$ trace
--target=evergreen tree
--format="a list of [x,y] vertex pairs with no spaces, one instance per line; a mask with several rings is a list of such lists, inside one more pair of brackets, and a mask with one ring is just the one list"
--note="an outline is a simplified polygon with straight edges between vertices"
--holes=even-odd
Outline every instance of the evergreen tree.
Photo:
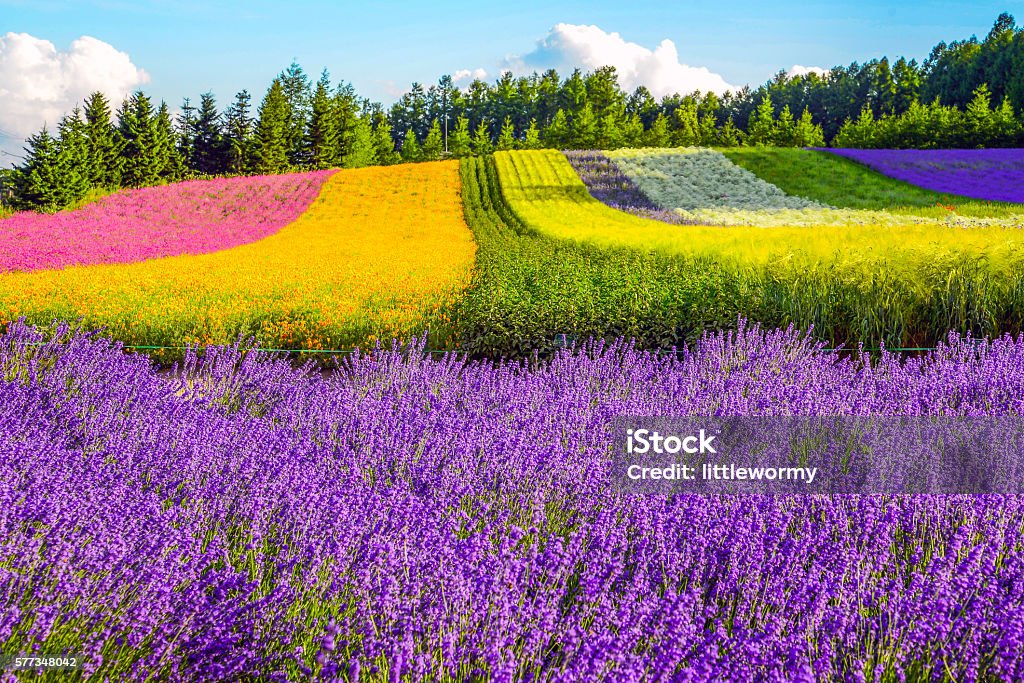
[[795,123],[793,140],[794,146],[803,147],[824,147],[825,143],[823,133],[821,126],[814,123],[809,108],[805,107],[799,120]]
[[992,133],[989,145],[995,147],[1010,147],[1017,146],[1021,141],[1021,126],[1015,117],[1013,108],[1007,96],[992,114]]
[[775,135],[774,110],[770,94],[766,94],[751,116],[748,126],[747,137],[749,144],[760,146],[773,145]]
[[854,121],[847,119],[833,140],[832,146],[848,148],[870,148],[874,146],[876,123],[870,105],[865,104],[858,119]]
[[620,117],[617,111],[607,111],[600,119],[598,123],[597,138],[597,146],[601,149],[617,149],[624,146],[624,133],[619,123]]
[[253,143],[253,169],[259,173],[266,174],[282,173],[289,169],[289,105],[280,79],[274,79],[259,108],[258,117]]
[[117,188],[121,185],[119,143],[116,130],[112,122],[109,102],[101,92],[95,92],[87,98],[84,109],[85,123],[85,133],[88,149],[88,176],[90,186],[111,189]]
[[481,120],[477,127],[471,142],[471,147],[474,155],[482,156],[493,152],[493,147],[487,125],[486,120]]
[[587,101],[579,111],[574,115],[571,126],[571,137],[569,143],[572,148],[579,149],[593,149],[597,144],[597,121],[589,101]]
[[221,118],[216,106],[216,101],[212,92],[202,93],[200,102],[191,131],[193,153],[189,163],[192,169],[203,175],[216,175],[226,172],[228,165],[228,147],[225,141]]
[[516,144],[513,122],[510,116],[505,116],[498,138],[496,148],[499,150],[510,150],[515,148]]
[[136,91],[130,99],[125,101],[118,113],[118,129],[124,144],[121,154],[124,163],[122,176],[124,185],[131,187],[141,187],[155,184],[159,181],[162,168],[161,161],[155,155],[157,143],[156,117],[150,99],[142,91]]
[[374,165],[378,163],[374,141],[373,130],[367,116],[358,116],[354,125],[350,149],[344,157],[342,164],[343,168],[357,168]]
[[252,146],[253,128],[253,121],[250,114],[250,107],[251,97],[247,90],[243,90],[235,95],[235,100],[225,113],[224,134],[225,161],[228,173],[242,174],[248,171]]
[[444,143],[440,124],[438,120],[434,119],[431,125],[422,147],[421,154],[423,160],[431,161],[440,159],[444,151],[443,147]]
[[344,167],[347,156],[354,153],[354,149],[357,123],[361,116],[359,102],[354,90],[350,84],[340,83],[337,87],[332,99],[332,107],[333,115],[338,134],[338,155],[339,161]]
[[51,136],[44,124],[42,131],[28,139],[24,164],[18,168],[15,180],[15,196],[14,207],[23,210],[38,210],[54,212],[66,205],[66,197],[64,188],[65,170],[62,166],[58,141]]
[[570,132],[566,115],[564,109],[558,109],[555,113],[543,136],[546,148],[565,149],[569,146],[570,136]]
[[70,114],[62,119],[58,127],[58,168],[62,178],[60,192],[61,208],[78,201],[86,195],[92,187],[89,178],[89,151],[84,122],[82,121],[80,109],[76,107]]
[[293,166],[298,166],[302,165],[304,150],[303,144],[309,112],[311,96],[311,89],[308,77],[300,66],[294,60],[288,68],[278,76],[285,101],[285,119],[284,128],[287,163]]
[[178,148],[176,137],[168,106],[162,101],[156,113],[154,124],[153,159],[158,182],[173,182],[181,179],[186,173],[187,168]]
[[670,141],[670,133],[667,119],[663,112],[659,112],[644,137],[644,146],[658,148],[668,147]]
[[674,111],[673,118],[673,129],[670,136],[673,146],[686,147],[699,145],[701,141],[697,107],[696,102],[688,97],[685,102]]
[[195,153],[194,144],[196,109],[191,103],[190,98],[186,97],[182,101],[181,113],[176,122],[179,153],[188,168],[194,168],[194,157]]
[[303,153],[300,159],[302,164],[317,169],[327,169],[340,165],[341,147],[341,134],[338,117],[338,109],[332,99],[328,72],[324,70],[317,84],[311,99],[310,111],[305,130],[303,145]]
[[462,158],[468,156],[472,153],[471,142],[471,138],[468,118],[464,116],[459,116],[456,121],[455,127],[449,139],[449,147],[452,155],[456,158]]
[[523,149],[531,150],[540,149],[542,145],[536,119],[531,119],[528,127],[525,133],[522,145]]
[[783,106],[775,126],[773,141],[774,145],[782,147],[793,147],[798,146],[796,124],[793,116],[788,104]]
[[386,116],[380,115],[374,128],[373,135],[375,157],[379,165],[389,165],[397,163],[402,159],[399,154],[395,149],[390,124]]
[[732,116],[729,116],[718,132],[717,142],[719,146],[726,147],[734,147],[743,144],[742,132],[735,126]]
[[417,162],[422,160],[422,151],[413,128],[409,128],[406,132],[401,149],[401,159],[405,162]]
[[972,101],[967,105],[965,120],[965,134],[962,146],[969,147],[983,147],[989,144],[993,136],[993,113],[991,109],[990,94],[987,84],[983,84],[974,90]]
[[639,114],[634,113],[627,118],[622,133],[623,144],[627,147],[641,147],[644,143],[644,128],[642,119]]

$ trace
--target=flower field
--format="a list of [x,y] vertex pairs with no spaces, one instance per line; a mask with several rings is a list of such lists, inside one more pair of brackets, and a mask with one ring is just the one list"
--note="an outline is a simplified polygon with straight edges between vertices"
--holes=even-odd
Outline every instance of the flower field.
[[[7,217],[0,292],[0,377],[0,653],[80,653],[86,668],[71,680],[162,681],[516,682],[1021,681],[1024,669],[1024,495],[671,495],[623,491],[613,478],[615,424],[629,416],[1012,416],[1024,413],[1024,335],[1024,256],[1019,207],[919,189],[838,156],[809,150],[511,151],[447,161],[186,184],[112,196],[63,215]],[[252,339],[261,347],[316,350],[361,348],[325,371],[326,354],[288,355],[250,349]],[[910,453],[886,452],[888,467],[917,472]],[[857,346],[938,346],[914,356]],[[161,366],[124,346],[147,346]]]
[[[787,192],[733,161],[760,153],[762,158],[771,155],[781,161],[793,155],[781,156],[776,152],[803,152],[803,150],[728,150],[728,154],[714,150],[682,148],[674,149],[613,150],[607,155],[639,189],[662,209],[674,212],[686,223],[712,225],[776,227],[795,226],[806,227],[822,225],[896,227],[914,224],[939,224],[956,227],[1024,227],[1024,207],[1016,207],[1016,214],[973,205],[967,215],[963,215],[951,202],[961,203],[962,197],[935,197],[929,212],[908,211],[903,207],[858,208],[828,205],[807,197],[815,192]],[[789,164],[781,165],[770,178],[785,178],[790,174]],[[828,178],[840,177],[846,166],[834,165]],[[850,201],[840,196],[835,198],[843,205]]]
[[[272,348],[333,349],[373,343],[374,339],[404,338],[430,328],[439,345],[450,344],[448,310],[468,281],[476,247],[462,217],[457,163],[438,163],[410,166],[348,170],[331,174],[315,202],[294,222],[258,242],[203,255],[182,255],[137,263],[81,266],[58,270],[0,274],[0,315],[9,320],[23,316],[33,322],[83,319],[85,326],[106,328],[107,334],[131,344],[176,347],[233,341],[240,335],[255,337],[262,346]],[[162,358],[180,357],[182,350],[173,347],[158,354]]]
[[856,161],[891,177],[937,192],[953,193],[983,200],[1024,203],[1024,151],[1019,149],[949,150],[924,149],[920,150],[828,149],[828,152]]
[[317,171],[298,174],[193,181],[116,193],[76,210],[50,215],[23,211],[0,221],[0,272],[59,269],[71,266],[110,263],[129,263],[167,256],[209,253],[257,241],[274,233],[297,218],[315,199],[331,172]]
[[225,349],[188,361],[173,378],[157,374],[143,357],[126,355],[108,340],[63,329],[41,334],[14,324],[0,341],[0,464],[6,473],[0,489],[0,637],[8,651],[80,651],[96,680],[604,680],[611,681],[1020,680],[1024,673],[1024,557],[1020,542],[1024,511],[1019,499],[984,496],[665,496],[619,493],[608,484],[609,423],[618,414],[1003,414],[1020,412],[1024,387],[1024,342],[1005,339],[980,346],[958,340],[923,358],[839,359],[790,332],[715,334],[681,359],[643,354],[621,344],[563,352],[538,367],[421,358],[421,347],[352,358],[333,376],[294,369],[287,361]]
[[741,227],[671,225],[618,212],[593,198],[563,155],[552,151],[497,153],[495,159],[503,196],[511,211],[527,228],[547,237],[607,249],[631,250],[661,275],[633,287],[632,305],[620,310],[608,330],[621,329],[657,310],[657,324],[641,337],[646,344],[658,339],[692,340],[694,335],[742,316],[775,326],[814,326],[815,334],[831,343],[900,346],[932,346],[951,330],[979,335],[1019,331],[1024,302],[1021,293],[1024,232],[1005,226],[956,229],[938,223],[900,226]]

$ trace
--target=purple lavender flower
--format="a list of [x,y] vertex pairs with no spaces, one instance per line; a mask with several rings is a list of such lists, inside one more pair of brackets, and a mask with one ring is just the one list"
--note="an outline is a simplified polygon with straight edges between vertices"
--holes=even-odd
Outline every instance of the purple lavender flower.
[[673,496],[624,494],[607,485],[609,423],[621,415],[1009,415],[1024,410],[1024,338],[978,343],[954,338],[935,353],[915,358],[884,354],[877,360],[826,353],[797,332],[748,329],[712,335],[680,357],[641,352],[626,343],[586,345],[534,366],[424,357],[422,345],[355,356],[331,376],[261,353],[228,348],[193,355],[170,377],[106,339],[61,328],[43,333],[15,323],[0,339],[0,634],[6,652],[78,650],[86,657],[88,678],[118,680],[384,680],[401,672],[402,680],[646,680],[787,681],[883,678],[1020,681],[1024,676],[1024,498],[1008,496]]
[[947,150],[828,149],[820,149],[854,160],[886,175],[933,191],[991,201],[1024,203],[1024,149],[953,149]]
[[567,150],[563,152],[594,198],[613,208],[642,217],[674,224],[694,224],[673,211],[662,208],[649,199],[609,158],[600,151],[588,150]]

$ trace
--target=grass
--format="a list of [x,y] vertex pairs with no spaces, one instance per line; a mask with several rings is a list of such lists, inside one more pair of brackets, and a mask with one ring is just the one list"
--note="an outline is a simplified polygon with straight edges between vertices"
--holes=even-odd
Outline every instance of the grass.
[[1008,217],[1024,214],[1024,205],[982,201],[965,197],[933,192],[886,176],[853,161],[824,152],[799,149],[753,147],[721,149],[722,153],[732,161],[789,194],[844,208],[890,211],[897,214],[944,218],[950,213],[950,207],[960,215],[974,217]]

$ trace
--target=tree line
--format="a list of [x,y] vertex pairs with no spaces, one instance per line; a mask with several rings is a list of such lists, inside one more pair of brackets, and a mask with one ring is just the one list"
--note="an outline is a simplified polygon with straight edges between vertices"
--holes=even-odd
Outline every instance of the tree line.
[[292,170],[377,165],[484,154],[503,149],[762,145],[778,146],[917,147],[1000,147],[1024,145],[1024,32],[1009,14],[1001,14],[984,40],[970,39],[937,45],[922,64],[901,57],[892,63],[886,58],[799,76],[780,72],[766,84],[720,95],[699,92],[655,98],[645,86],[625,93],[612,66],[585,73],[577,69],[564,78],[554,70],[518,77],[506,71],[491,85],[478,78],[461,90],[448,75],[428,88],[417,82],[388,109],[359,97],[349,83],[333,84],[325,70],[315,84],[296,63],[276,76],[254,112],[250,94],[243,89],[222,112],[211,92],[201,95],[197,104],[186,98],[173,118],[166,103],[155,104],[144,92],[136,92],[113,111],[104,95],[96,93],[60,121],[55,131],[44,128],[28,140],[24,164],[0,177],[0,189],[15,208],[54,210],[73,204],[95,189],[107,190],[228,174],[273,174]]

